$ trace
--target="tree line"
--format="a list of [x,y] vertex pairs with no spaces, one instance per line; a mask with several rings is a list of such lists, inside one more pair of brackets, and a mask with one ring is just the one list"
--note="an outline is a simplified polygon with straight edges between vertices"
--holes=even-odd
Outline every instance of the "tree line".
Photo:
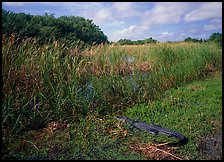
[[[215,42],[222,46],[222,34],[218,32],[214,33],[212,33],[210,37],[207,39],[200,39],[188,37],[184,39],[184,42],[200,42],[198,43],[207,42]],[[151,37],[149,38],[147,38],[143,40],[139,40],[133,41],[129,39],[121,39],[117,41],[117,44],[124,45],[138,45],[142,44],[155,43],[160,42],[156,40]],[[167,42],[171,43],[171,41],[169,41]]]
[[133,41],[129,39],[121,39],[117,41],[118,44],[123,45],[139,45],[143,44],[154,43],[159,42],[151,37],[149,38],[147,38],[143,40],[139,40]]
[[221,45],[222,47],[222,34],[218,32],[214,32],[216,33],[212,33],[209,38],[210,39],[203,39],[205,40],[199,39],[201,40],[194,38],[188,37],[183,41],[188,42],[210,42],[208,41],[213,42],[215,42]]
[[53,39],[63,39],[67,41],[77,42],[90,45],[95,44],[108,43],[108,39],[106,35],[102,32],[100,28],[93,23],[93,20],[85,19],[83,17],[75,16],[62,16],[55,19],[54,14],[50,14],[44,13],[46,14],[42,16],[38,15],[33,15],[22,13],[15,13],[2,9],[2,32],[6,37],[11,35],[11,34],[15,35],[19,38],[33,37],[37,38],[40,42],[45,43],[43,42],[49,41]]

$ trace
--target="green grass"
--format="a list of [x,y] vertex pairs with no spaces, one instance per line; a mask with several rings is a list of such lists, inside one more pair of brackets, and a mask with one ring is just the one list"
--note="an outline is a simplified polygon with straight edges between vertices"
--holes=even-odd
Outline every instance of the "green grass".
[[[148,105],[143,104],[139,105],[127,110],[124,114],[125,115],[135,119],[139,118],[140,121],[144,121],[148,123],[154,123],[162,126],[168,128],[175,130],[184,134],[189,140],[188,144],[181,147],[178,151],[180,155],[186,159],[200,159],[198,147],[200,140],[202,140],[204,136],[215,129],[220,129],[222,125],[222,81],[220,76],[212,77],[203,81],[195,81],[185,86],[180,87],[176,89],[172,89],[165,92],[165,97],[159,100],[153,102]],[[161,137],[162,142],[163,140],[172,142],[172,140],[165,137]],[[219,121],[219,125],[215,127],[212,123],[215,121]],[[148,139],[153,140],[158,140],[161,138],[154,137],[152,136]]]

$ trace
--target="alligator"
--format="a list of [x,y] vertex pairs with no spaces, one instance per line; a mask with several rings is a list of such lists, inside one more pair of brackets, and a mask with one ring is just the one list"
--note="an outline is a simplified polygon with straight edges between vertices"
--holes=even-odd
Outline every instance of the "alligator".
[[146,123],[136,121],[129,118],[128,117],[116,116],[115,118],[118,120],[122,121],[129,124],[134,127],[140,130],[146,131],[152,134],[156,135],[160,134],[161,135],[165,135],[171,137],[173,137],[179,139],[179,141],[175,143],[169,143],[166,145],[171,146],[181,146],[185,145],[188,141],[188,140],[185,136],[180,133],[170,129],[160,127],[159,125],[152,124],[150,125]]

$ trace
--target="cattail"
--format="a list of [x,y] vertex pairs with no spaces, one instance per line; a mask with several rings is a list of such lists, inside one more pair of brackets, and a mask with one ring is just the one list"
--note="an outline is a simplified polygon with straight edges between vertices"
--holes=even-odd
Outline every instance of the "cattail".
[[74,58],[77,58],[77,63],[79,63],[80,62],[82,58],[82,54],[80,50],[81,49],[76,48],[76,49],[70,51],[70,55],[72,60],[74,60]]
[[15,35],[13,34],[11,34],[10,40],[11,44],[14,44],[15,40]]
[[61,54],[61,58],[65,58],[67,55],[69,59],[68,60],[68,67],[69,65],[72,69],[74,63],[74,59],[77,59],[76,63],[77,62],[78,64],[81,60],[82,56],[80,49],[77,48],[72,50],[68,50],[67,48],[64,48]]
[[68,49],[66,48],[64,48],[61,54],[61,58],[65,58],[65,55],[66,57],[68,53]]
[[54,41],[54,47],[57,48],[58,46],[58,41]]
[[2,34],[2,43],[3,45],[6,41],[5,36],[6,35]]

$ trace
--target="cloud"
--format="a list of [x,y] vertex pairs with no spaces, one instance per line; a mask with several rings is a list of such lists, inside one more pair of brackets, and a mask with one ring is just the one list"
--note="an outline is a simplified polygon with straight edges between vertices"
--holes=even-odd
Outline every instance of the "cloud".
[[120,2],[118,3],[114,2],[112,6],[113,8],[120,12],[122,12],[127,11],[132,8],[131,5],[133,3],[129,2]]
[[154,34],[153,37],[154,38],[159,41],[163,42],[167,40],[170,40],[172,38],[173,39],[175,37],[176,33],[172,32],[163,32],[159,34]]
[[[150,29],[155,28],[162,25],[175,24],[181,22],[181,16],[183,16],[186,12],[190,10],[192,6],[192,3],[182,3],[172,2],[166,3],[168,2],[163,2],[161,3],[155,3],[154,7],[151,9],[145,10],[141,15],[141,17],[139,17],[140,21],[140,23],[134,25],[134,28],[133,25],[132,25],[120,31],[116,31],[115,34],[119,34],[121,38],[122,36],[132,38],[139,37],[145,35]],[[173,33],[163,33],[162,36],[165,36],[165,34],[169,34],[170,37]]]
[[[89,12],[93,11],[97,11],[99,9],[104,7],[104,3],[96,2],[47,2],[47,3],[53,3],[51,4],[54,5],[58,5],[58,7],[62,7],[64,10],[68,10],[73,13],[75,13],[78,9],[78,11],[82,11],[84,10]],[[41,3],[46,3],[45,1]]]
[[162,32],[161,35],[164,36],[172,36],[173,34],[173,32],[169,33],[170,32]]
[[24,6],[28,4],[31,4],[31,2],[3,2],[1,3],[7,6],[12,6],[16,7],[20,6]]
[[109,24],[112,26],[119,27],[125,25],[127,23],[124,21],[115,21]]
[[136,25],[129,25],[128,27],[123,29],[114,31],[110,36],[111,40],[113,41],[117,41],[119,39],[125,39],[123,38],[129,39],[133,39],[136,37],[134,36],[139,36],[139,34],[140,34],[138,29]]
[[202,3],[198,8],[193,10],[193,11],[190,12],[185,15],[184,19],[186,22],[190,22],[195,21],[208,19],[213,18],[221,18],[222,16],[222,3],[220,2],[208,2],[206,3]]
[[211,20],[210,20],[209,24],[204,25],[203,28],[205,31],[215,30],[220,29],[222,29],[222,20],[220,19],[213,19]]
[[44,12],[49,14],[52,13],[52,12],[48,10],[44,10]]
[[[161,28],[166,25],[170,25],[189,22],[193,21],[206,19],[209,18],[218,18],[222,16],[221,11],[222,11],[221,7],[221,3],[210,3],[190,2],[192,3],[186,2],[157,2],[159,3],[155,3],[154,7],[151,9],[144,11],[141,17],[141,20],[139,24],[134,24],[136,25],[134,31],[130,32],[131,30],[127,28],[122,30],[122,32],[126,34],[126,37],[133,37],[139,35],[143,35],[151,30]],[[221,23],[214,20],[208,24],[203,26],[204,27],[198,26],[188,29],[189,34],[190,33],[196,33],[201,31],[202,29],[203,31],[219,29],[221,27]],[[156,35],[154,35],[158,38],[165,38],[177,36],[178,35],[171,32],[164,32]],[[189,16],[192,15],[193,17]]]
[[132,33],[134,33],[132,32],[136,29],[136,25],[130,25],[129,27],[122,30],[116,31],[113,33],[116,34],[126,35]]
[[[124,19],[129,18],[131,18],[139,16],[141,12],[137,9],[135,3],[131,2],[115,2],[111,3],[108,3],[107,5],[95,7],[94,8],[90,10],[80,11],[80,14],[84,16],[94,20],[95,23],[99,25],[103,25],[105,24],[108,26],[111,22],[120,21],[124,21]],[[112,26],[114,25],[113,23]]]
[[155,7],[151,10],[145,11],[143,14],[142,21],[142,25],[148,26],[149,28],[156,25],[175,24],[180,22],[181,20],[181,16],[185,13],[191,8],[192,4],[191,3],[187,3],[181,2],[183,3],[177,2],[159,2],[161,3],[156,3]]
[[211,34],[212,33],[206,32],[190,33],[189,33],[185,31],[178,31],[169,35],[168,33],[169,33],[168,31],[167,34],[164,35],[164,33],[162,34],[163,33],[158,34],[154,34],[152,37],[157,40],[161,42],[174,41],[182,41],[188,37],[200,39],[208,39]]
[[107,7],[104,7],[100,9],[94,16],[94,20],[98,23],[100,23],[100,24],[104,22],[113,20],[114,19],[112,15],[112,10],[111,9]]
[[186,33],[194,34],[204,32],[210,31],[221,30],[222,28],[222,19],[218,19],[220,18],[216,19],[212,19],[205,24],[204,25],[198,24],[200,25],[196,25],[189,27],[186,29],[185,30]]
[[126,18],[131,17],[135,17],[140,15],[140,11],[136,9],[135,8],[136,4],[135,6],[135,3],[131,2],[118,2],[120,3],[114,2],[111,7],[115,12],[114,12],[116,17]]

